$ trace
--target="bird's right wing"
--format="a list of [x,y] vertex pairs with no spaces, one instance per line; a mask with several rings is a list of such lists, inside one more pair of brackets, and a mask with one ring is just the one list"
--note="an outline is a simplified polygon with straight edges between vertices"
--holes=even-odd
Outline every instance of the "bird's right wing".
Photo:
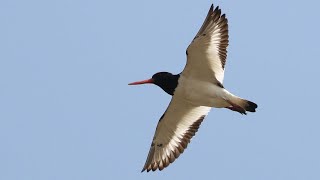
[[191,139],[197,131],[201,123],[210,110],[210,107],[202,106],[196,106],[174,95],[166,111],[160,119],[157,126],[156,130],[150,149],[147,159],[142,171],[146,170],[149,171],[151,170],[154,171],[158,169],[161,170],[166,167],[176,159],[184,150],[187,146]]
[[195,37],[187,49],[187,63],[182,73],[184,76],[200,80],[205,81],[213,82],[219,85],[222,85],[224,77],[224,69],[226,61],[227,55],[228,37],[228,22],[225,14],[221,15],[221,11],[218,6],[214,9],[212,5],[203,24]]

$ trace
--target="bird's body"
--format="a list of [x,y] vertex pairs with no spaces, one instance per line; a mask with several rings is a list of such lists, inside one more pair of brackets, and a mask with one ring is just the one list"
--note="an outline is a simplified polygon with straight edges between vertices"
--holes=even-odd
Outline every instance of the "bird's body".
[[185,77],[184,75],[180,75],[179,81],[178,82],[179,86],[176,89],[174,94],[181,97],[195,105],[212,107],[219,108],[225,107],[228,106],[228,105],[222,97],[228,97],[229,93],[223,88],[209,81],[202,81],[195,78],[189,77]]
[[155,84],[160,87],[167,93],[173,96],[167,109],[159,121],[156,130],[147,159],[142,171],[161,170],[166,167],[176,159],[184,150],[197,131],[201,123],[209,112],[211,108],[227,108],[245,115],[247,111],[254,112],[258,105],[250,101],[243,99],[232,94],[223,87],[224,71],[227,56],[228,36],[228,22],[224,14],[221,16],[221,10],[217,6],[214,10],[212,5],[202,26],[197,34],[187,49],[187,63],[183,71],[176,75],[166,72],[160,72],[153,75],[151,79],[128,84],[133,85],[149,83]]

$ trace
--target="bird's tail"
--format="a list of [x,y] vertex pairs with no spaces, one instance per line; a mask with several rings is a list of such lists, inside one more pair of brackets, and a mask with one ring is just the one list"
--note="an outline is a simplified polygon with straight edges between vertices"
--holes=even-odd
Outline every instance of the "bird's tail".
[[256,108],[258,107],[257,104],[248,100],[243,99],[239,98],[238,102],[239,106],[240,106],[247,111],[252,112],[256,112]]

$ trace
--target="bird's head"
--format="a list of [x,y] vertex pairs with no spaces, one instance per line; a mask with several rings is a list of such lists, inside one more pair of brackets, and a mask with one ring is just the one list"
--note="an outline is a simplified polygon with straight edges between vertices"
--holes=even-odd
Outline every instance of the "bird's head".
[[178,81],[179,75],[174,75],[168,72],[158,72],[152,76],[152,78],[146,80],[138,81],[131,83],[129,83],[129,85],[133,85],[148,84],[154,84],[160,87],[166,92],[171,95],[173,95],[174,89],[176,88]]

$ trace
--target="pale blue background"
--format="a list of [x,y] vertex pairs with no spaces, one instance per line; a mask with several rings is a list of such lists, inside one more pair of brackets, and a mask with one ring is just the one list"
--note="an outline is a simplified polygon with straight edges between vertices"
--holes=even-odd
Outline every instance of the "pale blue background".
[[262,1],[248,0],[238,1],[214,1],[215,5],[219,5],[229,18],[230,44],[224,84],[231,92],[256,102],[259,106],[258,111],[245,116],[223,109],[213,109],[188,148],[176,162],[163,171],[154,173],[140,173],[146,158],[157,122],[169,103],[170,97],[159,88],[151,85],[129,87],[127,83],[148,78],[158,71],[168,71],[179,74],[185,64],[185,50],[202,23],[212,1],[164,0],[160,1],[60,0],[53,1],[33,0],[0,0],[0,171],[0,180],[50,180],[135,179],[165,179],[274,180],[320,180],[320,123],[319,112],[320,88],[319,84],[320,20],[319,2],[315,0],[297,1],[280,1],[276,0]]

